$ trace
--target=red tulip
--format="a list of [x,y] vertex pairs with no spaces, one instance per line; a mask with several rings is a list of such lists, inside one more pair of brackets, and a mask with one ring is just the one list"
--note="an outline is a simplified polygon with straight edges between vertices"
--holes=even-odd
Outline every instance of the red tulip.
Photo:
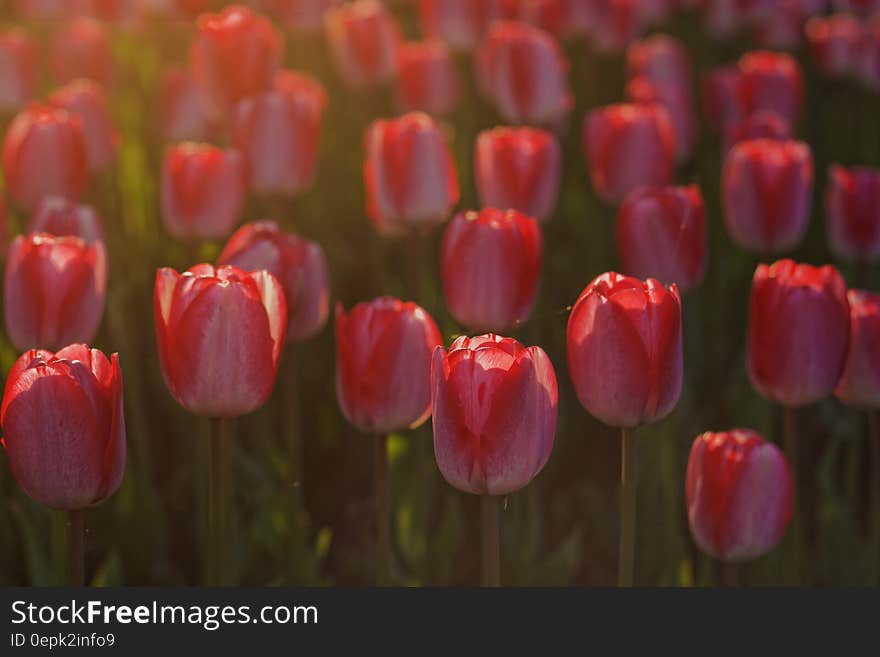
[[643,0],[606,0],[602,2],[596,2],[595,28],[593,32],[595,43],[599,50],[608,53],[620,52],[639,37],[645,28],[647,21],[644,13]]
[[555,136],[550,132],[534,128],[513,128],[502,127],[481,132],[477,137],[475,149],[475,169],[477,186],[482,206],[518,210],[543,222],[553,214],[556,206],[560,184],[562,164],[562,155],[559,143]]
[[846,358],[850,319],[845,283],[839,272],[832,266],[815,267],[790,260],[780,260],[770,266],[763,264],[756,269],[751,292],[748,350],[748,370],[752,385],[765,397],[789,408],[808,404],[831,395],[839,379]]
[[431,356],[435,347],[442,344],[442,338],[434,321],[426,311],[414,303],[407,303],[388,297],[381,297],[372,301],[356,304],[347,315],[339,303],[336,308],[336,385],[339,404],[346,419],[362,431],[380,434],[412,428],[421,424],[431,415]]
[[399,26],[394,18],[379,0],[356,0],[352,4],[329,10],[325,15],[325,23],[328,42],[339,74],[348,85],[358,88],[390,82],[397,72],[397,55],[401,38]]
[[584,146],[593,186],[600,197],[608,203],[619,203],[634,189],[643,185],[663,185],[669,183],[673,174],[673,162],[675,146],[674,133],[667,110],[656,104],[615,104],[592,111],[587,115],[584,125]]
[[499,330],[512,328],[526,320],[534,305],[543,254],[543,244],[540,230],[535,220],[515,210],[504,211],[490,208],[477,212],[459,213],[450,223],[445,232],[441,255],[441,273],[446,301],[452,316],[462,325],[472,330]]
[[738,68],[731,66],[713,68],[704,81],[703,98],[705,116],[712,127],[727,130],[731,126],[741,122],[748,116],[741,103],[738,90],[740,78]]
[[689,90],[692,85],[691,63],[687,52],[683,44],[675,38],[664,35],[655,35],[630,45],[626,53],[628,77],[633,78],[644,77],[658,85],[672,85]]
[[765,51],[755,51],[744,55],[738,62],[739,77],[738,90],[743,108],[747,114],[762,110],[774,111],[788,120],[790,124],[796,125],[801,112],[803,97],[803,80],[800,68],[795,59],[788,54]]
[[741,121],[736,123],[731,122],[724,130],[724,141],[725,151],[729,151],[733,146],[741,142],[761,139],[785,142],[793,138],[791,126],[786,119],[772,111],[758,111],[748,116]]
[[313,184],[316,173],[322,115],[327,99],[322,85],[311,77],[286,70],[278,79],[275,89],[242,101],[237,108],[233,130],[233,139],[244,160],[250,189],[257,194],[291,196],[306,190]]
[[78,18],[69,22],[53,36],[50,46],[49,63],[54,80],[61,84],[80,78],[88,78],[106,87],[111,82],[112,70],[112,58],[109,37],[106,29],[102,23],[92,18]]
[[120,140],[120,137],[110,113],[109,102],[105,91],[100,85],[90,79],[77,79],[55,91],[48,99],[51,104],[80,118],[83,128],[88,168],[90,172],[99,172],[106,171],[114,164]]
[[325,12],[340,4],[343,0],[260,0],[259,7],[277,19],[279,23],[292,30],[300,32],[318,32],[322,29]]
[[160,93],[160,114],[163,139],[170,142],[189,141],[208,141],[215,133],[215,126],[202,104],[194,77],[187,69],[172,65],[166,68],[163,74]]
[[244,195],[244,176],[242,158],[236,150],[224,150],[208,144],[184,143],[170,148],[166,151],[161,176],[161,200],[163,221],[168,232],[177,239],[188,241],[212,240],[225,238],[232,230],[237,222],[242,208]]
[[585,37],[592,36],[596,28],[599,10],[597,0],[563,0],[566,6],[567,20],[567,24],[565,30],[567,35],[575,37]]
[[845,77],[857,75],[863,50],[864,34],[860,22],[851,15],[842,14],[829,17],[814,17],[807,23],[806,34],[815,63],[824,74],[836,77]]
[[102,352],[82,344],[72,344],[54,354],[49,351],[32,349],[21,354],[7,377],[0,418],[4,437],[3,441],[13,476],[26,493],[37,502],[52,508],[68,510],[82,509],[100,503],[118,489],[124,474],[126,454],[122,372],[117,353],[108,359]]
[[398,119],[374,121],[367,130],[365,139],[366,157],[364,172],[369,217],[382,234],[394,235],[410,230],[423,230],[445,221],[460,197],[454,161],[442,132],[428,115],[421,113],[410,113]]
[[880,0],[834,0],[834,8],[840,12],[847,12],[855,14],[860,17],[867,18],[880,13]]
[[828,186],[826,196],[826,226],[829,243],[835,254],[844,259],[865,261],[874,259],[880,256],[880,169],[874,169],[859,167],[848,169],[838,165],[831,165],[828,174]]
[[34,104],[16,116],[5,134],[2,157],[6,188],[14,201],[25,209],[32,209],[43,197],[55,195],[77,200],[84,192],[87,181],[87,169],[86,150],[81,120],[65,111],[47,106]]
[[835,390],[835,396],[845,404],[868,409],[880,408],[880,342],[880,295],[862,290],[849,290],[847,297],[850,310],[849,345],[843,370]]
[[68,235],[78,237],[88,243],[103,241],[103,233],[100,220],[94,208],[88,205],[81,205],[75,202],[59,197],[46,197],[39,203],[29,219],[27,229],[27,233],[48,233],[58,236]]
[[857,65],[855,74],[858,80],[872,91],[877,92],[880,88],[880,13],[868,22],[864,29],[861,54]]
[[10,246],[6,264],[4,299],[6,326],[11,341],[20,352],[30,348],[57,349],[72,342],[91,342],[97,333],[104,307],[107,277],[107,264],[104,244],[99,241],[89,244],[77,237],[69,236],[56,237],[49,234],[40,233],[16,237]]
[[454,110],[458,100],[458,83],[454,63],[448,50],[443,41],[435,41],[413,42],[402,45],[398,53],[398,65],[399,73],[397,91],[397,103],[403,111],[422,111],[439,116],[444,116]]
[[608,425],[624,428],[631,428],[660,420],[672,411],[679,398],[682,382],[682,347],[681,304],[678,291],[674,284],[667,288],[655,279],[644,281],[610,272],[600,276],[586,287],[572,309],[567,328],[567,351],[569,372],[581,404],[594,416]]
[[515,0],[513,4],[519,5],[513,15],[516,19],[541,29],[556,37],[560,37],[565,34],[567,26],[567,9],[563,0]]
[[505,6],[505,0],[419,0],[419,13],[422,32],[430,38],[444,40],[453,50],[470,50],[477,46],[487,31],[492,21],[508,16]]
[[167,386],[177,401],[192,414],[216,418],[240,416],[254,411],[265,403],[273,389],[287,324],[287,310],[282,285],[267,271],[246,272],[231,266],[216,267],[201,263],[181,274],[169,268],[158,269],[154,297],[154,313],[160,363]]
[[10,28],[0,32],[0,113],[12,113],[20,111],[35,95],[37,84],[37,47],[33,40],[25,30],[18,28]]
[[707,432],[697,437],[691,449],[687,468],[686,493],[688,516],[691,533],[698,547],[712,556],[727,562],[745,561],[762,556],[774,548],[784,535],[793,514],[793,480],[790,468],[781,450],[751,430],[736,429],[731,431],[716,433]]
[[684,187],[647,187],[636,190],[629,195],[620,209],[617,227],[617,245],[624,272],[640,279],[655,278],[667,284],[676,283],[683,291],[698,287],[705,274],[707,262],[707,241],[705,211],[702,195],[697,186]]
[[190,53],[190,64],[205,106],[212,116],[228,117],[238,101],[271,88],[274,77],[281,64],[283,42],[270,21],[240,5],[230,5],[217,14],[204,14],[199,17]]
[[809,218],[813,179],[813,160],[809,146],[803,142],[762,140],[753,140],[739,143],[732,148],[725,162],[722,179],[723,202],[727,229],[733,241],[741,247],[761,253],[769,253],[789,250],[798,245],[804,236]]
[[441,345],[434,350],[432,376],[434,450],[439,469],[449,484],[466,492],[483,495],[505,495],[524,487],[543,469],[552,451],[558,415],[558,393],[556,376],[550,359],[540,347],[525,347],[514,339],[488,334],[473,338],[463,336],[457,339],[446,353]]
[[808,17],[800,6],[800,0],[781,0],[771,7],[766,15],[756,23],[755,40],[760,47],[772,50],[795,50],[800,46],[804,35],[804,26]]
[[327,265],[323,250],[319,244],[292,234],[284,233],[276,223],[269,221],[260,221],[244,225],[232,235],[218,258],[218,263],[232,265],[246,271],[265,269],[275,276],[283,286],[288,310],[287,340],[292,341],[301,341],[312,337],[324,327],[328,318],[329,300],[329,278]]
[[689,88],[670,83],[656,83],[643,76],[631,79],[627,86],[627,98],[630,102],[645,104],[658,104],[666,109],[673,129],[676,162],[684,162],[691,156],[696,138],[696,122],[692,105],[692,100]]

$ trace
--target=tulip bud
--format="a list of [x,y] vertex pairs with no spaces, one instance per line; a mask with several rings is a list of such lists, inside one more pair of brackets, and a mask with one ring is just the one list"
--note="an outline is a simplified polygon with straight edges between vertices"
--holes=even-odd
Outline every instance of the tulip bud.
[[675,146],[674,132],[667,111],[658,104],[614,104],[592,111],[587,115],[584,125],[584,147],[593,186],[597,194],[607,203],[618,203],[640,185],[667,185],[672,177]]
[[692,85],[691,63],[685,47],[680,41],[672,37],[664,35],[655,35],[630,45],[626,53],[628,77],[631,79],[643,77],[658,85],[672,85],[689,91]]
[[189,141],[208,141],[214,133],[215,127],[204,108],[193,76],[188,70],[172,65],[165,69],[162,80],[160,94],[160,107],[162,134],[165,140],[170,142]]
[[444,136],[433,120],[424,113],[409,113],[398,119],[374,121],[367,129],[365,142],[366,158],[364,169],[368,215],[380,232],[387,235],[397,235],[410,230],[425,230],[436,224],[444,222],[460,197],[454,161]]
[[848,405],[868,409],[880,409],[880,353],[876,347],[880,342],[880,294],[852,289],[847,295],[850,310],[849,339],[847,354],[843,370],[835,390],[835,395],[839,400]]
[[397,103],[403,111],[421,111],[438,116],[444,116],[453,111],[458,101],[458,83],[454,63],[445,44],[440,41],[409,42],[401,47],[398,54],[398,72]]
[[759,264],[754,275],[751,294],[748,346],[748,371],[753,387],[766,398],[788,407],[802,406],[831,395],[839,379],[846,358],[850,318],[846,286],[839,272],[832,266],[815,267],[781,259],[772,265]]
[[110,84],[112,75],[112,58],[107,30],[101,22],[91,18],[77,18],[68,23],[54,35],[50,44],[49,66],[56,83],[61,84],[80,78],[90,79],[106,87]]
[[788,54],[765,51],[756,51],[743,55],[738,64],[739,76],[738,90],[741,103],[747,115],[762,110],[773,111],[787,119],[791,125],[796,125],[800,116],[803,99],[803,80],[800,68],[795,59]]
[[492,21],[508,16],[505,7],[505,0],[419,0],[419,15],[422,32],[430,38],[444,40],[453,50],[468,51],[476,47],[486,33]]
[[87,169],[86,150],[81,120],[65,111],[47,106],[34,104],[16,116],[8,128],[4,138],[2,157],[6,188],[13,200],[25,209],[32,209],[43,197],[55,195],[77,200],[84,192],[87,181]]
[[434,348],[442,343],[442,338],[434,321],[427,312],[416,304],[381,296],[373,301],[356,304],[347,315],[339,303],[336,308],[336,386],[339,405],[347,420],[362,431],[380,434],[413,428],[423,423],[431,415],[431,359]]
[[51,104],[80,118],[82,123],[88,168],[91,173],[106,171],[114,164],[120,140],[119,135],[110,112],[109,104],[106,93],[100,85],[90,79],[77,79],[55,91],[49,98]]
[[325,27],[330,48],[339,74],[346,84],[355,88],[373,86],[389,82],[397,74],[397,57],[401,36],[398,23],[379,0],[356,0],[352,4],[329,10],[325,13]]
[[559,192],[562,164],[562,155],[559,143],[555,136],[550,132],[534,128],[515,128],[502,127],[481,132],[477,138],[475,148],[475,169],[477,186],[482,206],[517,210],[544,222],[554,213]]
[[765,254],[789,250],[798,245],[804,236],[809,218],[813,180],[813,161],[810,148],[806,143],[790,141],[754,140],[738,143],[727,155],[722,174],[722,191],[726,225],[732,240],[743,248]]
[[685,162],[691,156],[696,138],[696,122],[692,106],[692,100],[689,89],[675,84],[653,82],[643,75],[630,80],[626,90],[628,100],[633,103],[650,104],[658,104],[666,109],[673,129],[675,149],[675,158],[678,163]]
[[569,372],[581,404],[594,416],[603,422],[614,427],[631,428],[660,420],[671,412],[679,399],[682,383],[682,347],[681,304],[677,288],[674,284],[667,288],[654,278],[644,281],[610,272],[598,277],[585,288],[572,309],[567,326],[567,351]]
[[190,63],[204,105],[212,117],[228,117],[238,102],[243,99],[270,88],[274,77],[281,64],[283,43],[279,35],[269,20],[240,5],[230,5],[217,14],[204,13],[198,19],[190,54]]
[[281,283],[267,271],[246,272],[231,266],[216,267],[201,263],[181,274],[169,268],[158,269],[154,295],[154,315],[160,363],[167,386],[176,400],[191,413],[214,418],[237,417],[254,411],[265,403],[273,389],[287,324],[287,309]]
[[242,101],[237,109],[233,130],[234,143],[243,156],[251,190],[257,194],[291,196],[305,191],[313,184],[316,173],[322,116],[327,97],[321,84],[308,76],[290,71],[279,77],[275,89]]
[[238,220],[242,208],[244,196],[244,176],[242,158],[236,150],[224,150],[208,144],[186,143],[166,149],[161,178],[161,202],[164,226],[172,236],[183,241],[215,240],[224,238],[231,232]]
[[54,354],[48,351],[32,349],[22,354],[13,367],[7,379],[0,415],[5,448],[13,477],[32,499],[51,508],[67,510],[83,509],[100,503],[118,489],[124,474],[126,454],[122,372],[117,353],[108,359],[102,352],[82,344],[72,344]]
[[858,73],[863,46],[864,36],[860,22],[851,15],[842,14],[830,17],[814,17],[807,23],[806,34],[814,61],[818,69],[826,75],[834,77],[849,77]]
[[705,211],[702,195],[697,186],[684,187],[645,187],[634,191],[626,199],[619,212],[617,228],[617,245],[624,272],[639,279],[655,278],[666,284],[675,283],[684,291],[700,286],[705,274],[707,262],[707,241]]
[[47,197],[42,199],[30,217],[27,228],[27,233],[48,233],[58,236],[72,236],[79,237],[87,243],[103,241],[103,233],[100,220],[94,208],[88,205],[81,205],[60,197]]
[[80,238],[69,236],[56,237],[49,234],[32,234],[17,237],[10,246],[6,264],[4,299],[6,326],[11,342],[21,351],[31,348],[56,349],[75,342],[91,342],[96,335],[104,308],[107,277],[106,251],[102,242],[88,244]]
[[534,219],[514,210],[502,211],[492,208],[458,214],[450,223],[445,232],[441,254],[441,274],[446,301],[453,318],[471,331],[511,329],[526,320],[534,305],[543,254],[543,244],[539,227]]
[[544,467],[552,451],[558,415],[558,392],[556,376],[550,359],[540,347],[525,347],[514,339],[488,334],[472,338],[464,336],[457,339],[447,353],[440,345],[433,352],[432,378],[434,451],[439,469],[448,483],[465,492],[483,495],[506,495],[526,486]]
[[0,113],[14,113],[20,111],[34,97],[37,84],[37,48],[33,40],[25,30],[18,28],[10,28],[0,32]]
[[774,112],[770,111],[758,111],[735,123],[730,123],[724,130],[724,141],[725,151],[729,151],[733,146],[741,142],[756,140],[770,140],[784,142],[793,138],[791,127],[787,120]]
[[736,429],[731,431],[716,433],[707,432],[697,437],[690,451],[686,480],[686,495],[689,525],[693,539],[701,550],[723,561],[738,562],[757,558],[772,550],[781,540],[792,517],[793,480],[789,465],[781,450],[751,430]]
[[874,169],[859,167],[848,169],[838,165],[831,165],[828,174],[828,186],[826,194],[826,226],[829,243],[833,253],[846,260],[865,261],[872,260],[880,256],[880,169]]
[[246,271],[265,269],[275,276],[283,286],[288,310],[287,339],[292,342],[310,339],[323,328],[328,318],[329,302],[329,278],[327,265],[323,250],[319,244],[292,234],[284,233],[275,222],[260,221],[244,225],[232,235],[218,258],[218,263],[232,265]]

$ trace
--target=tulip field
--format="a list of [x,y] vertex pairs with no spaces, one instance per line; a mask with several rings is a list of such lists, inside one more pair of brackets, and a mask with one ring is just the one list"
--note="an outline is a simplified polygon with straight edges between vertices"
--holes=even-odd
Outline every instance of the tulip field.
[[659,586],[663,587],[876,586],[880,583],[880,2],[873,0],[251,0],[11,0],[0,3],[0,113],[3,139],[0,250],[4,259],[0,428],[0,586]]

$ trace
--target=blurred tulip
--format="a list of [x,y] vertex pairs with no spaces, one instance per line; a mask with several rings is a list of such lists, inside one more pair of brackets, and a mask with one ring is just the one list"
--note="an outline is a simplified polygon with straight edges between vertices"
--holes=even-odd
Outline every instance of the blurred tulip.
[[828,174],[828,186],[826,194],[826,229],[831,250],[838,256],[844,259],[856,261],[870,261],[880,256],[880,169],[857,167],[848,169],[838,165],[831,165]]
[[574,305],[568,321],[567,334],[567,355],[569,372],[580,402],[592,415],[608,425],[623,428],[632,428],[662,419],[672,411],[679,399],[682,383],[682,347],[681,304],[677,287],[673,284],[668,289],[655,279],[644,281],[610,272],[598,277],[586,287]]
[[177,239],[185,241],[215,240],[225,238],[232,231],[240,216],[244,198],[244,169],[241,155],[235,150],[223,150],[213,145],[188,142],[167,148],[163,162],[160,192],[163,222],[169,233]]
[[167,142],[192,141],[207,141],[212,137],[216,127],[203,107],[194,77],[189,70],[175,65],[170,65],[163,72],[160,91],[160,107],[162,135]]
[[772,111],[758,111],[735,123],[730,123],[724,130],[724,147],[725,152],[729,151],[732,147],[741,142],[756,140],[771,140],[783,142],[791,140],[793,136],[791,126],[785,118]]
[[447,353],[440,345],[433,352],[432,381],[434,451],[439,469],[449,484],[465,492],[482,495],[505,495],[525,487],[546,465],[553,447],[558,413],[558,387],[553,365],[545,352],[538,346],[526,348],[514,339],[488,334],[472,338],[462,336],[455,341]]
[[49,103],[81,119],[89,173],[97,173],[106,171],[114,165],[120,141],[120,136],[110,112],[109,103],[105,90],[97,83],[88,79],[77,79],[60,88],[50,95]]
[[781,259],[772,265],[759,264],[754,276],[751,293],[748,347],[748,370],[751,383],[762,396],[787,407],[802,406],[831,395],[839,379],[847,353],[850,311],[846,296],[846,285],[839,272],[832,266],[816,267]]
[[662,84],[654,83],[644,76],[640,76],[630,80],[627,86],[627,98],[630,102],[645,104],[658,104],[666,109],[673,129],[676,162],[685,162],[692,153],[696,136],[696,121],[692,105],[692,98],[688,89],[674,84]]
[[835,9],[840,12],[848,12],[859,16],[865,18],[880,14],[880,0],[834,0],[833,4]]
[[414,303],[406,303],[390,297],[381,297],[372,301],[356,304],[347,315],[340,303],[336,308],[336,387],[339,404],[345,419],[362,431],[381,434],[417,427],[431,415],[431,358],[434,348],[442,344],[442,338],[434,321],[426,311]]
[[562,166],[562,153],[558,140],[551,132],[529,127],[519,128],[500,127],[479,133],[475,147],[475,170],[477,187],[482,206],[518,210],[543,222],[550,218],[555,210],[559,191]]
[[437,116],[445,116],[454,110],[458,100],[459,91],[455,65],[447,48],[443,42],[437,41],[411,42],[401,46],[398,55],[398,70],[397,103],[403,111],[422,111]]
[[807,23],[806,34],[814,61],[818,69],[826,75],[834,77],[846,77],[858,74],[863,47],[864,36],[862,27],[859,21],[851,15],[842,14],[830,17],[814,17]]
[[75,200],[81,196],[87,184],[87,156],[82,121],[66,111],[45,105],[32,104],[13,119],[4,137],[2,157],[6,189],[16,204],[26,209],[32,209],[43,197],[56,195]]
[[565,4],[563,0],[516,0],[513,4],[517,5],[514,17],[518,20],[543,30],[557,38],[564,36],[566,32],[567,13]]
[[647,4],[644,0],[606,0],[596,3],[595,25],[593,33],[596,46],[601,52],[610,53],[616,53],[622,51],[630,44],[640,37],[646,26],[647,17],[643,10]]
[[849,290],[847,297],[850,310],[849,343],[847,355],[842,373],[835,390],[835,396],[845,404],[866,409],[880,409],[880,341],[880,294],[859,290]]
[[665,35],[655,35],[630,45],[626,52],[628,78],[632,79],[643,77],[658,85],[672,85],[690,91],[692,84],[691,63],[687,52],[683,44],[675,38]]
[[13,0],[13,7],[17,17],[25,20],[42,21],[59,20],[71,17],[73,10],[76,8],[74,3],[69,0]]
[[340,4],[343,0],[261,0],[257,3],[259,8],[274,17],[280,24],[294,31],[311,33],[320,32],[323,27],[324,13]]
[[114,493],[121,483],[125,469],[126,449],[122,373],[117,353],[108,359],[102,352],[82,344],[71,344],[54,354],[49,351],[30,349],[19,357],[8,376],[0,414],[5,447],[13,477],[32,499],[51,508],[67,510],[83,509],[98,504]]
[[182,406],[193,414],[215,418],[237,417],[254,411],[265,403],[273,389],[287,324],[287,310],[282,285],[267,271],[246,272],[231,266],[215,267],[209,264],[199,264],[180,274],[169,267],[157,270],[154,297],[154,314],[160,364],[169,391]]
[[398,50],[401,39],[400,29],[393,15],[377,0],[356,0],[353,3],[329,10],[325,15],[325,28],[332,55],[341,78],[351,87],[358,88],[388,83],[397,74]]
[[16,237],[10,246],[6,264],[4,295],[5,316],[7,332],[12,343],[20,351],[32,348],[56,349],[75,342],[90,342],[94,339],[101,321],[105,302],[107,275],[106,251],[101,240],[90,244],[77,237],[39,233]]
[[56,83],[61,84],[80,78],[90,79],[106,87],[110,84],[113,66],[109,36],[105,27],[101,22],[91,18],[78,18],[67,23],[52,38],[49,51],[49,67]]
[[291,196],[303,192],[313,185],[316,174],[322,117],[327,98],[322,85],[311,77],[286,70],[279,77],[274,89],[244,100],[238,105],[233,128],[233,141],[243,157],[250,190],[259,195]]
[[0,113],[14,113],[23,109],[36,93],[37,81],[37,47],[34,41],[25,30],[18,28],[11,28],[0,31]]
[[786,119],[793,126],[797,124],[801,111],[803,99],[803,80],[801,70],[795,59],[789,54],[765,51],[755,51],[743,55],[738,64],[739,76],[738,91],[743,108],[747,115],[762,110],[773,111]]
[[800,6],[801,0],[776,0],[766,16],[757,21],[754,37],[756,43],[759,47],[771,50],[794,50],[800,47],[803,40],[805,23],[808,17]]
[[640,279],[655,278],[666,284],[675,283],[684,291],[700,286],[705,274],[707,263],[707,241],[705,211],[702,195],[697,186],[683,187],[646,187],[635,190],[626,199],[620,209],[617,226],[617,245],[623,269],[627,274]]
[[665,185],[672,179],[675,146],[674,131],[667,111],[659,104],[615,104],[594,110],[587,115],[584,125],[584,146],[592,184],[597,194],[608,203],[619,203],[632,191],[641,185]]
[[218,258],[218,263],[231,265],[246,271],[265,269],[275,276],[283,286],[288,310],[287,340],[292,342],[307,340],[319,332],[327,322],[329,306],[329,278],[327,265],[323,250],[319,244],[289,233],[284,233],[276,223],[269,221],[258,221],[243,226],[232,235]]
[[510,329],[525,321],[534,306],[543,255],[543,243],[540,230],[535,220],[515,210],[502,210],[488,208],[478,212],[472,211],[458,214],[449,224],[444,235],[441,254],[441,274],[446,302],[451,314],[460,324],[473,331]]
[[27,233],[48,233],[58,236],[64,236],[68,235],[78,237],[88,243],[92,243],[104,240],[100,220],[94,208],[88,205],[81,205],[75,202],[59,197],[44,197],[30,216],[27,227]]
[[738,124],[746,118],[747,114],[741,104],[738,91],[740,78],[738,68],[731,66],[713,68],[704,81],[703,96],[704,114],[711,127],[718,129],[725,130],[734,124]]
[[751,430],[736,429],[727,432],[705,433],[697,437],[691,449],[687,467],[686,496],[689,525],[693,539],[699,548],[714,557],[727,562],[736,562],[754,559],[772,550],[781,540],[793,515],[793,477],[786,458],[779,449]]
[[270,88],[281,63],[283,43],[278,33],[269,20],[240,5],[230,5],[217,14],[206,13],[199,16],[190,53],[190,64],[204,105],[211,117],[228,117],[239,101]]
[[475,48],[487,32],[490,24],[497,19],[508,17],[508,13],[505,7],[505,0],[419,0],[419,15],[422,32],[429,38],[444,40],[452,50],[465,51]]
[[369,217],[380,232],[387,235],[396,235],[409,231],[421,231],[444,222],[459,199],[459,191],[454,161],[442,132],[428,115],[421,113],[409,113],[398,119],[374,121],[367,129],[365,142],[366,154],[364,173]]

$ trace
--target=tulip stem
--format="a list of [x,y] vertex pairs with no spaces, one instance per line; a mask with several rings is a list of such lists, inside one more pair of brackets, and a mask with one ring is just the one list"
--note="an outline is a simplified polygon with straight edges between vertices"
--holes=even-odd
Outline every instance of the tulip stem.
[[495,497],[487,494],[481,496],[482,542],[482,587],[500,587],[500,556],[499,533],[499,511],[498,502]]
[[792,473],[794,504],[794,511],[791,526],[793,549],[792,557],[794,578],[792,583],[807,584],[799,581],[802,574],[802,515],[800,511],[800,477],[798,439],[797,412],[795,408],[785,406],[783,410],[783,441],[785,451]]
[[67,568],[68,582],[69,586],[81,587],[85,585],[85,524],[84,520],[85,512],[79,509],[67,511],[67,553],[68,561]]
[[621,429],[621,485],[618,587],[632,587],[634,579],[634,563],[637,499],[637,459],[635,437],[633,430],[629,429]]
[[208,523],[209,527],[209,556],[210,560],[209,577],[209,584],[213,586],[219,586],[223,584],[226,567],[225,559],[226,551],[225,521],[226,517],[225,502],[226,446],[224,437],[226,422],[223,418],[210,418],[210,459],[208,483],[209,513]]
[[376,585],[381,586],[386,586],[390,584],[390,511],[389,478],[387,450],[387,436],[383,434],[376,436],[374,444],[374,485],[377,539],[376,550]]

